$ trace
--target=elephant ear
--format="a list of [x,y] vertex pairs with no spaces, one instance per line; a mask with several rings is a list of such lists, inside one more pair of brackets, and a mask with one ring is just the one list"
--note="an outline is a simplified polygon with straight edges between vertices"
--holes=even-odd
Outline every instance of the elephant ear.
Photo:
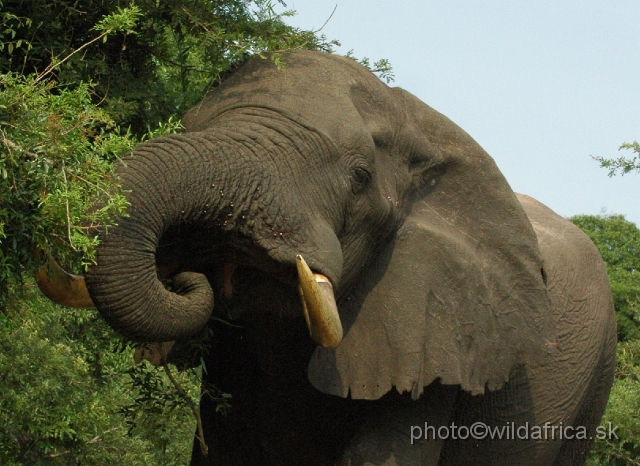
[[[542,364],[555,349],[554,325],[547,293],[543,265],[534,231],[516,197],[493,161],[475,141],[445,117],[423,104],[412,103],[413,136],[419,134],[429,148],[434,165],[424,177],[433,181],[416,194],[405,222],[392,240],[383,247],[353,290],[343,295],[338,304],[346,335],[340,345],[334,349],[317,348],[309,364],[309,378],[313,385],[323,392],[356,399],[378,399],[394,386],[400,392],[409,391],[416,400],[425,387],[438,378],[444,384],[456,384],[475,395],[500,388],[515,368],[524,364]],[[418,105],[424,107],[415,115]]]

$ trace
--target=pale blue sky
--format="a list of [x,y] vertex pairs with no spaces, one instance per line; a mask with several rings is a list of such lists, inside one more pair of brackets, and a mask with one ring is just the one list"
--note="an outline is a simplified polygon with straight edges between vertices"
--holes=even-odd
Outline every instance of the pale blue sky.
[[640,226],[640,173],[610,178],[589,155],[615,157],[632,152],[617,150],[621,142],[640,140],[640,0],[581,1],[573,0],[535,1],[491,0],[392,0],[285,0],[288,8],[298,12],[288,23],[301,28],[317,30],[326,21],[337,3],[336,12],[321,32],[343,44],[336,52],[344,54],[353,48],[356,57],[388,58],[394,68],[395,82],[390,84],[404,88],[460,125],[492,155],[514,190],[531,195],[564,216],[579,214],[621,213]]

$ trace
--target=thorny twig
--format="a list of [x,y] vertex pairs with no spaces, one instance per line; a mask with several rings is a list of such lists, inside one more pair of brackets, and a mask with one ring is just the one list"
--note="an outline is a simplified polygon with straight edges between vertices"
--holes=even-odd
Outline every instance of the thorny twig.
[[111,195],[105,189],[101,187],[97,184],[90,181],[76,174],[73,174],[72,177],[76,178],[94,187],[98,190],[101,191],[108,196]]
[[103,432],[87,442],[87,444],[92,444],[96,443],[105,435],[110,432],[121,429],[123,427],[121,426],[116,426]]
[[321,31],[327,24],[330,20],[334,14],[336,10],[338,5],[336,4],[332,12],[323,25],[318,29],[314,31],[311,31],[315,34]]
[[634,465],[640,466],[640,462],[636,461],[631,458],[630,458],[628,453],[618,446],[612,443],[609,439],[605,439],[605,443],[609,446],[614,449],[613,455],[619,458],[627,461]]
[[162,362],[165,372],[179,394],[185,401],[191,410],[197,422],[197,430],[198,434],[196,437],[199,441],[201,452],[203,456],[208,456],[208,447],[204,439],[204,436],[199,407],[194,404],[192,399],[188,396],[180,384],[174,377],[170,370],[166,361],[166,358],[163,352],[161,352],[162,358]]
[[[76,247],[74,246],[71,235],[71,227],[70,210],[69,205],[68,196],[65,196],[65,201],[67,220],[68,239],[71,247],[74,251],[78,251]],[[64,161],[63,160],[62,167],[62,172],[65,185],[65,195],[67,192],[67,179],[66,177]]]
[[77,53],[98,40],[111,33],[114,29],[109,29],[101,34],[90,41],[84,44],[77,49],[72,52],[60,61],[58,62],[52,61],[45,69],[45,70],[38,74],[35,79],[34,84],[39,82],[46,76],[52,72],[55,68],[59,66],[70,58]]
[[[86,444],[93,444],[98,442],[102,437],[108,433],[122,428],[121,426],[117,426],[103,432],[92,439],[86,442]],[[47,457],[51,458],[55,458],[59,457],[64,456],[71,453],[71,451],[69,450],[63,450],[65,451],[54,453],[53,453],[46,455]]]

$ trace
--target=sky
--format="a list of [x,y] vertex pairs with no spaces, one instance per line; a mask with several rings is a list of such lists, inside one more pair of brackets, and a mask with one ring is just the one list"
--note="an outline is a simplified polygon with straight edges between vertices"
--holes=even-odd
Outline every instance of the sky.
[[357,58],[367,57],[372,61],[385,57],[392,64],[395,80],[389,85],[402,87],[454,121],[468,133],[492,156],[514,190],[534,197],[564,217],[580,214],[622,214],[640,226],[640,173],[611,177],[591,156],[610,158],[633,155],[631,151],[617,150],[623,142],[640,141],[640,0],[583,1],[571,0],[541,0],[525,2],[509,0],[333,0],[285,0],[288,10],[296,10],[297,15],[284,21],[302,29],[318,30],[328,21],[320,33],[341,43],[336,52],[343,55],[352,50]]

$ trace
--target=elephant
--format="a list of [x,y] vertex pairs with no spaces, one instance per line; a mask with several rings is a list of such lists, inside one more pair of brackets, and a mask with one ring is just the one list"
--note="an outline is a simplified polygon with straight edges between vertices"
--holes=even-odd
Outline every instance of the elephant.
[[594,438],[602,433],[601,419],[611,388],[615,363],[616,327],[606,268],[596,248],[578,228],[531,197],[514,193],[490,156],[457,125],[403,89],[389,87],[356,61],[331,54],[300,50],[283,53],[283,67],[258,56],[249,59],[183,117],[184,132],[143,142],[117,171],[130,207],[109,231],[100,230],[95,264],[82,276],[58,274],[58,278],[39,278],[43,289],[60,303],[91,302],[111,326],[133,340],[144,342],[182,342],[207,329],[211,335],[203,373],[203,391],[210,383],[232,396],[228,415],[217,414],[215,401],[204,395],[200,407],[207,455],[194,443],[191,465],[500,465],[583,465]]

